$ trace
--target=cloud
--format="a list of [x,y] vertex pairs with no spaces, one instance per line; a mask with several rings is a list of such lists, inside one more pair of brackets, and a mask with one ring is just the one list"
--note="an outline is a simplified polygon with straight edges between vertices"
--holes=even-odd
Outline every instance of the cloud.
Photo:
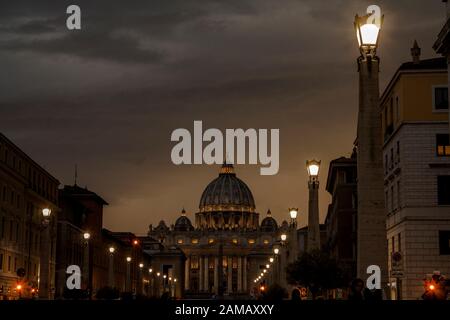
[[[207,183],[217,175],[217,168],[202,166],[174,166],[170,161],[170,131],[180,127],[191,128],[193,120],[203,120],[205,127],[230,128],[281,128],[280,174],[270,178],[261,178],[256,167],[239,166],[238,175],[252,187],[260,213],[270,207],[278,221],[286,218],[286,206],[295,205],[303,212],[307,211],[306,158],[321,158],[324,168],[331,159],[350,154],[356,130],[357,95],[356,42],[352,24],[355,13],[363,13],[370,1],[335,0],[324,2],[313,0],[207,0],[197,1],[175,0],[130,1],[106,0],[77,0],[82,9],[82,31],[71,31],[65,28],[65,10],[72,0],[5,1],[0,12],[0,126],[3,132],[64,183],[73,182],[73,165],[78,162],[80,184],[86,184],[112,204],[105,211],[106,226],[143,232],[149,223],[156,223],[162,218],[172,222],[183,205],[194,213],[201,193]],[[444,21],[441,3],[430,4],[423,0],[380,1],[385,17],[380,53],[382,82],[387,82],[399,64],[410,59],[409,50],[415,37],[423,48],[423,58],[433,56],[431,45]],[[321,188],[321,214],[323,219],[329,201],[328,194]],[[324,186],[327,176],[320,176]]]
[[129,36],[121,35],[115,35],[111,33],[83,32],[74,31],[63,36],[50,39],[40,40],[31,39],[29,40],[12,40],[4,42],[0,42],[0,49],[18,52],[23,51],[51,55],[62,55],[75,56],[83,59],[104,60],[112,62],[137,64],[144,63],[158,63],[163,61],[164,55],[160,50],[144,49],[138,39]]

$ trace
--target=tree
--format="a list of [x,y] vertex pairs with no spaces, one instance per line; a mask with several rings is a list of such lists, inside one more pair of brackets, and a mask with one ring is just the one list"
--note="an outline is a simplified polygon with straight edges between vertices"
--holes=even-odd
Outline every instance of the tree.
[[304,252],[295,262],[288,265],[287,268],[287,280],[289,284],[303,286],[310,290],[314,300],[320,290],[337,288],[346,284],[344,273],[338,265],[336,261],[330,257],[328,253],[318,250],[308,252]]

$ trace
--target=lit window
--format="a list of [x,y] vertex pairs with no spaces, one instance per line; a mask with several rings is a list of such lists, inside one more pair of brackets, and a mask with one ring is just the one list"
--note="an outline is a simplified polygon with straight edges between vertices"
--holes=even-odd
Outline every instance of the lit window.
[[238,240],[237,239],[233,239],[232,242],[234,244],[238,244]]
[[250,244],[254,244],[255,242],[255,240],[253,239],[249,239],[248,242]]
[[198,244],[198,239],[192,239],[191,242],[193,244]]
[[269,243],[269,240],[267,239],[266,239],[262,242],[266,245],[270,244]]
[[183,244],[183,239],[178,239],[177,242],[179,244]]
[[436,137],[436,148],[437,156],[450,156],[450,148],[449,135],[447,134],[437,134]]
[[210,244],[213,244],[214,243],[214,239],[212,238],[208,240],[209,245]]

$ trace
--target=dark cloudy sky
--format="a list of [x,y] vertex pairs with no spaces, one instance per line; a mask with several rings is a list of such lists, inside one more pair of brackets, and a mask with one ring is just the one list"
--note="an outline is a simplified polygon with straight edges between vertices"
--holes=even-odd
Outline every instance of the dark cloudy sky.
[[[110,203],[104,214],[105,226],[114,230],[130,230],[139,234],[146,232],[148,224],[157,222],[162,218],[172,223],[184,205],[191,218],[197,209],[200,196],[207,183],[217,176],[218,166],[174,166],[170,160],[170,133],[177,128],[192,128],[194,120],[202,120],[205,128],[280,128],[280,172],[274,176],[259,176],[259,166],[237,166],[237,174],[252,188],[258,211],[264,214],[269,207],[278,220],[286,219],[288,206],[298,206],[301,212],[300,223],[304,225],[307,208],[306,158],[322,159],[320,212],[323,220],[331,197],[324,191],[329,161],[351,152],[356,130],[357,106],[357,50],[353,21],[355,13],[364,13],[369,4],[379,4],[386,16],[379,54],[382,60],[381,76],[383,88],[401,62],[411,60],[409,51],[414,39],[418,40],[424,57],[433,57],[432,45],[444,21],[444,5],[438,0],[392,0],[386,1],[336,0],[213,0],[209,1],[165,0],[125,1],[107,0],[11,1],[1,0],[0,5],[0,130],[64,184],[73,184],[75,162],[79,169],[79,184],[97,192]],[[77,3],[82,9],[82,31],[68,31],[65,26],[66,6]]]

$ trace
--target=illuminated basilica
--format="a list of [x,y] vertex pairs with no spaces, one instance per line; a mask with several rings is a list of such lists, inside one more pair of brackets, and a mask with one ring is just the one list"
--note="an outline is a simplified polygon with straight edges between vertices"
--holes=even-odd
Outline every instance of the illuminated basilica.
[[281,233],[289,229],[286,220],[279,226],[269,210],[260,223],[259,216],[252,193],[248,186],[236,176],[233,165],[224,163],[221,168],[219,176],[207,185],[200,199],[199,210],[195,215],[194,225],[183,210],[174,225],[167,226],[163,220],[155,227],[150,224],[148,236],[156,240],[165,247],[176,248],[182,251],[184,258],[184,269],[181,273],[184,295],[223,295],[221,294],[236,296],[249,294],[255,278],[265,267],[273,252],[273,247],[279,238]]

